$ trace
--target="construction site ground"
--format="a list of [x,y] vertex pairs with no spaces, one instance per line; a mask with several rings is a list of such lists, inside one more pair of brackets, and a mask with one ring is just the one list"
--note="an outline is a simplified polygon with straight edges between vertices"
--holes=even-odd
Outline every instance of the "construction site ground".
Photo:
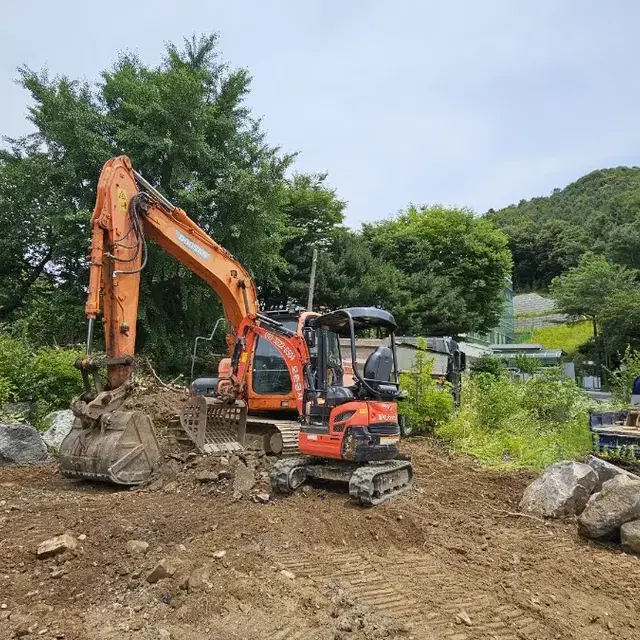
[[[224,468],[235,463],[192,455],[166,459],[162,470],[147,488],[132,491],[60,478],[55,462],[43,467],[0,469],[0,638],[117,639],[236,640],[368,639],[397,638],[469,640],[640,638],[640,558],[579,538],[574,521],[543,521],[518,514],[518,500],[533,475],[527,472],[489,473],[469,459],[449,454],[433,440],[420,439],[404,443],[415,463],[415,488],[385,505],[369,509],[353,506],[339,487],[315,486],[290,497],[265,496],[268,458],[255,458],[256,485],[240,497]],[[78,540],[78,549],[45,560],[35,557],[40,542],[67,531]],[[150,544],[147,553],[129,554],[126,543],[134,539]],[[160,561],[169,576],[149,584],[147,577]],[[215,476],[222,471],[219,481],[206,482],[206,469]]]

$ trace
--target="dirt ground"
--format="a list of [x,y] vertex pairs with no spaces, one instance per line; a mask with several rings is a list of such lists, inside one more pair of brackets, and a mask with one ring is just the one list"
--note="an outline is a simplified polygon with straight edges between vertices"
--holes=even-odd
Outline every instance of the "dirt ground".
[[[267,489],[266,470],[270,462],[265,457],[254,462],[257,486],[241,499],[223,470],[234,463],[194,455],[167,459],[162,473],[144,490],[123,490],[60,478],[55,464],[38,468],[0,468],[0,636],[71,640],[162,639],[373,640],[386,638],[466,640],[640,638],[640,559],[578,538],[574,521],[544,522],[515,514],[522,491],[532,476],[526,473],[490,473],[463,457],[452,456],[427,439],[405,444],[415,460],[415,488],[387,504],[369,510],[352,506],[346,493],[319,485],[286,498],[273,496],[264,504],[255,494]],[[43,540],[68,531],[79,540],[77,550],[46,560],[36,558],[36,549]],[[145,578],[162,559],[173,575],[150,585]],[[126,543],[134,539],[149,543],[147,554],[129,555]],[[223,474],[216,483],[197,480],[206,470]]]

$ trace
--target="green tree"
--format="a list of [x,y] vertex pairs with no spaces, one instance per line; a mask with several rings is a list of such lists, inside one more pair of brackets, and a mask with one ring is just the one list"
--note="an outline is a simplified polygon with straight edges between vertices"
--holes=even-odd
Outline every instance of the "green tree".
[[387,306],[391,308],[404,331],[415,334],[430,335],[448,334],[453,335],[470,331],[486,331],[497,324],[504,302],[503,292],[512,264],[506,236],[485,219],[475,217],[471,211],[437,206],[416,208],[412,206],[393,219],[364,225],[363,234],[376,260],[392,265],[398,276],[396,283],[397,296],[390,287]]
[[588,251],[605,256],[611,260],[632,268],[640,268],[640,224],[637,213],[640,208],[640,168],[618,167],[618,168],[594,171],[562,189],[555,189],[550,196],[533,198],[497,211],[491,210],[485,215],[507,234],[514,259],[514,287],[520,291],[546,288],[554,277],[577,265],[582,255]]
[[338,198],[334,190],[325,186],[326,174],[309,175],[299,174],[287,181],[282,209],[287,219],[287,234],[281,250],[284,261],[277,269],[276,278],[261,288],[261,296],[265,305],[285,305],[291,303],[306,305],[307,300],[313,249],[317,249],[322,256],[330,251],[335,238],[343,229],[345,203]]
[[[587,253],[581,259],[578,266],[571,268],[563,275],[555,278],[551,283],[550,292],[556,303],[559,312],[567,314],[575,318],[584,317],[592,322],[597,366],[600,371],[603,354],[603,345],[599,331],[603,312],[612,295],[640,290],[636,281],[636,271],[608,261],[604,256]],[[618,322],[611,316],[611,307],[608,316],[608,324],[611,333]]]
[[598,335],[598,321],[609,296],[618,292],[638,290],[638,285],[635,279],[638,272],[610,262],[605,257],[588,253],[583,256],[577,266],[570,269],[564,274],[554,279],[551,284],[550,289],[551,296],[555,301],[559,312],[564,313],[576,318],[583,316],[591,320],[594,328],[594,336]]
[[[302,278],[296,272],[307,252],[295,242],[308,235],[310,245],[326,243],[329,230],[341,221],[343,205],[324,184],[324,176],[297,176],[288,181],[285,174],[295,158],[268,144],[261,126],[244,103],[251,84],[247,70],[231,68],[220,60],[216,35],[187,39],[181,49],[170,43],[160,65],[148,66],[134,54],[124,52],[110,69],[103,71],[100,83],[81,82],[22,67],[19,81],[32,97],[29,118],[37,130],[32,134],[10,142],[10,148],[0,154],[0,224],[7,230],[20,225],[20,233],[0,234],[0,321],[21,327],[52,345],[61,339],[80,340],[84,330],[83,310],[87,272],[88,225],[101,165],[111,156],[127,153],[138,170],[253,272],[261,292],[289,290],[297,294]],[[142,277],[137,349],[151,353],[162,370],[184,370],[195,335],[208,333],[222,311],[216,296],[200,280],[156,246],[150,245],[149,261]]]
[[640,350],[640,289],[631,291],[619,291],[608,296],[600,312],[599,322],[602,335],[605,341],[607,348],[614,356],[621,357],[629,347],[634,350]]

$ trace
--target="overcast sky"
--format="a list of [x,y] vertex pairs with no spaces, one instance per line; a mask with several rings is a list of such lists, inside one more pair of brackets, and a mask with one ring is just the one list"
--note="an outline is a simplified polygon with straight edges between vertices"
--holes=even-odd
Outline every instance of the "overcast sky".
[[255,115],[262,116],[270,141],[289,151],[300,151],[298,170],[329,172],[329,182],[348,203],[347,222],[356,228],[361,221],[383,218],[412,202],[464,205],[481,212],[550,192],[597,168],[640,164],[640,86],[638,79],[640,2],[633,0],[462,0],[450,2],[426,0],[147,0],[116,4],[75,0],[4,2],[0,22],[0,132],[13,137],[31,130],[25,118],[29,95],[14,84],[16,66],[48,67],[51,72],[93,80],[124,49],[135,49],[146,63],[159,63],[166,40],[177,42],[195,32],[219,31],[222,54],[231,65],[248,67],[254,79],[250,102]]

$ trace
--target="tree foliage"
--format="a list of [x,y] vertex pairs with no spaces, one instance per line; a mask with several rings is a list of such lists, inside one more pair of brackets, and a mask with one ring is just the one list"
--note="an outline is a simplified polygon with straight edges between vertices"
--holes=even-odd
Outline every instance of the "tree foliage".
[[388,292],[387,306],[393,309],[400,324],[407,333],[420,335],[454,335],[470,331],[485,331],[496,325],[503,309],[505,284],[511,269],[511,259],[506,236],[485,219],[475,217],[471,211],[434,206],[417,208],[412,206],[394,218],[381,222],[364,225],[363,235],[376,259],[394,266],[389,270],[390,280],[395,284]]
[[[476,218],[468,211],[435,207],[409,208],[395,218],[354,232],[343,225],[345,204],[331,188],[326,175],[294,173],[295,156],[268,142],[261,124],[245,105],[251,79],[247,70],[234,68],[222,61],[215,34],[186,39],[181,47],[168,43],[163,59],[154,67],[128,51],[121,54],[95,84],[24,67],[19,70],[19,82],[31,95],[30,119],[35,133],[13,140],[0,153],[0,226],[17,231],[0,235],[0,328],[25,336],[35,345],[79,344],[84,340],[89,224],[100,169],[107,158],[126,153],[140,173],[247,267],[256,281],[262,304],[306,303],[313,248],[319,249],[315,306],[382,305],[394,312],[403,333],[454,334],[490,328],[500,315],[504,281],[511,267],[506,237],[488,221]],[[192,344],[196,335],[208,335],[222,310],[216,296],[197,277],[155,245],[149,245],[149,261],[142,275],[136,350],[151,355],[161,372],[186,372]]]
[[514,261],[514,287],[520,291],[546,288],[554,277],[577,265],[582,255],[590,251],[632,268],[640,268],[640,219],[637,214],[640,207],[640,168],[617,167],[619,168],[594,171],[562,189],[556,189],[551,196],[534,198],[496,211],[490,210],[486,216],[507,234]]
[[[10,149],[0,154],[0,225],[16,229],[16,216],[20,215],[20,233],[2,234],[0,241],[0,320],[25,325],[43,340],[81,341],[84,329],[83,309],[87,271],[88,224],[100,168],[109,157],[126,153],[139,171],[251,270],[264,293],[290,288],[296,296],[299,290],[298,265],[305,259],[307,245],[322,245],[330,228],[341,222],[343,205],[324,184],[324,176],[285,176],[295,157],[268,144],[259,123],[244,104],[251,78],[245,69],[232,69],[220,61],[215,35],[189,39],[181,50],[170,43],[161,64],[153,68],[131,53],[123,53],[96,85],[22,68],[19,81],[30,92],[33,102],[29,116],[37,132],[10,142]],[[182,368],[194,336],[207,332],[222,312],[217,299],[197,278],[154,245],[142,279],[138,348],[152,353],[162,368]],[[59,333],[49,330],[51,319],[57,317]]]

